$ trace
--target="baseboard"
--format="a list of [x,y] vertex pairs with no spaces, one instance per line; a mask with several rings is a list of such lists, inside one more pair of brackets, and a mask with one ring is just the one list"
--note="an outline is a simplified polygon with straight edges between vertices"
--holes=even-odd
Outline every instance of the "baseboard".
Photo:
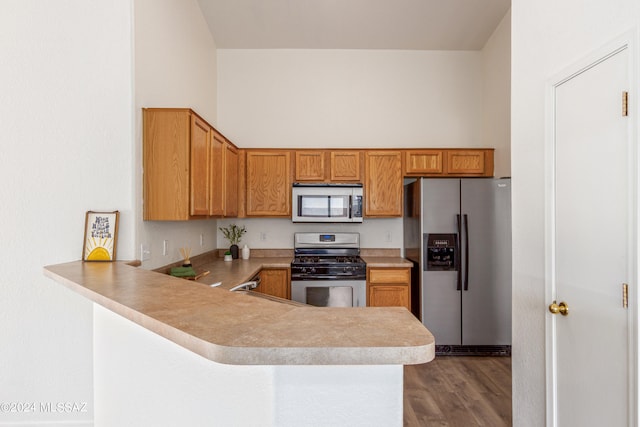
[[436,355],[441,356],[511,356],[511,345],[495,345],[485,346],[475,345],[471,346],[465,345],[436,345]]

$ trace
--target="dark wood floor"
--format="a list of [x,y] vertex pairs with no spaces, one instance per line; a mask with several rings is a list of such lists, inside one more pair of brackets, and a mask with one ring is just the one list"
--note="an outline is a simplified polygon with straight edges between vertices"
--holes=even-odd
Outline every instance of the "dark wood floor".
[[444,426],[453,427],[485,426],[498,427],[512,425],[511,394],[511,357],[482,357],[438,356],[428,364],[404,366],[404,427]]

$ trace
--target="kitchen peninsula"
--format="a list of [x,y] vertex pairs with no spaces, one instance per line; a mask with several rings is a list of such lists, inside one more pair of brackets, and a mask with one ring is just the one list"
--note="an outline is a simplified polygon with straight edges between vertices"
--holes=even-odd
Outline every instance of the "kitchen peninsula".
[[[303,307],[279,303],[141,269],[122,263],[84,263],[80,261],[45,267],[45,275],[94,302],[94,374],[97,424],[114,425],[140,417],[157,416],[163,426],[167,419],[196,426],[215,419],[221,425],[299,425],[300,418],[317,425],[402,425],[402,365],[428,362],[434,358],[434,339],[428,330],[404,308],[329,308]],[[139,390],[122,390],[118,378],[140,377]],[[234,284],[248,280],[255,272],[255,266],[237,272]],[[171,408],[174,397],[186,407]],[[132,398],[137,402],[135,408],[128,403]]]

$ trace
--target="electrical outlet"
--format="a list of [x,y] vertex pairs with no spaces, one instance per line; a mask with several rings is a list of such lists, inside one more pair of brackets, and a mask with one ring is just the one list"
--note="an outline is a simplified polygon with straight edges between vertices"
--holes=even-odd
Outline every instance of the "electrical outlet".
[[204,245],[204,238],[203,234],[200,234],[200,246],[203,247]]
[[167,256],[167,255],[169,251],[169,241],[167,240],[163,240],[163,256]]
[[143,261],[149,260],[151,257],[151,252],[148,244],[141,244],[140,251],[140,260]]
[[266,239],[266,233],[264,232],[260,232],[260,239],[261,241],[265,241]]
[[387,242],[391,242],[392,240],[392,236],[390,231],[388,231],[386,232],[385,241]]

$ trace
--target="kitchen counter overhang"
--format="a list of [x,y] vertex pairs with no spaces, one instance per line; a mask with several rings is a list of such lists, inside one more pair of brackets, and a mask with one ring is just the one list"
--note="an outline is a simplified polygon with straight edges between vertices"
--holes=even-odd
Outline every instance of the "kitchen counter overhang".
[[416,364],[430,362],[435,356],[434,336],[405,308],[339,308],[297,307],[205,285],[134,267],[122,262],[87,262],[77,261],[44,267],[44,274],[96,303],[169,340],[214,362],[237,365],[394,365]]

